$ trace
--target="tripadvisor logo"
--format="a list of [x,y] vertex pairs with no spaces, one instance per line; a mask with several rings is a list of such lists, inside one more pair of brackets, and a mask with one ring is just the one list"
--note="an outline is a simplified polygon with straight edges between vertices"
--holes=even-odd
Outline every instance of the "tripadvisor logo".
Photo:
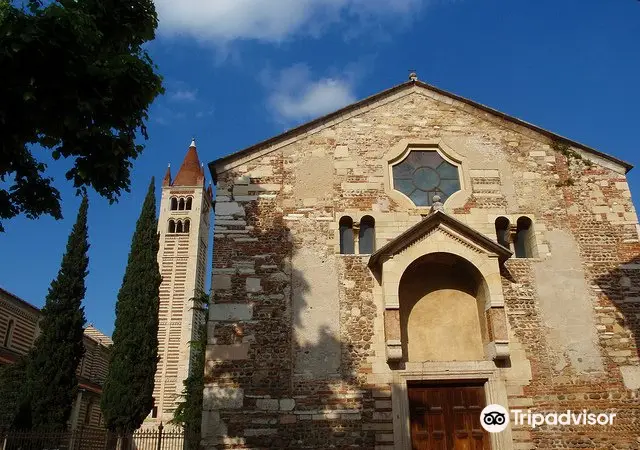
[[502,405],[492,404],[487,406],[482,410],[480,420],[482,427],[487,431],[491,433],[496,433],[501,432],[506,429],[509,423],[509,413]]
[[[586,410],[576,411],[568,410],[561,413],[555,412],[541,413],[528,410],[511,410],[513,417],[512,422],[517,425],[527,425],[534,429],[543,425],[550,425],[554,426],[561,425],[599,425],[604,426],[613,424],[616,413],[592,413]],[[486,406],[482,411],[480,419],[481,425],[485,430],[491,433],[497,433],[505,430],[510,422],[510,417],[509,412],[501,405],[494,404]]]

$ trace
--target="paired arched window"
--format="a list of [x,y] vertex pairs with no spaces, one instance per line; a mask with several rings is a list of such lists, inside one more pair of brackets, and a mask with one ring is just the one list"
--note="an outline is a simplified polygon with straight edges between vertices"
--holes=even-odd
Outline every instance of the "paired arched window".
[[532,220],[525,216],[521,216],[517,221],[514,228],[506,217],[498,217],[495,222],[495,226],[497,241],[500,245],[513,250],[516,258],[531,258],[536,257],[536,246]]
[[174,197],[170,197],[170,210],[191,210],[193,201],[192,197],[182,197],[178,198]]
[[190,229],[190,219],[178,220],[170,219],[168,223],[168,233],[189,233]]
[[340,219],[339,225],[340,241],[340,254],[354,254],[355,252],[354,240],[353,227],[353,220],[349,216],[345,216]]
[[365,216],[360,220],[359,239],[359,254],[370,254],[374,253],[375,249],[375,219],[370,216]]
[[14,321],[13,319],[9,319],[3,342],[3,346],[8,348],[11,344],[12,336],[13,335]]
[[339,220],[340,254],[355,254],[355,239],[356,233],[358,238],[358,254],[372,254],[375,250],[375,219],[368,215],[363,217],[354,229],[354,223],[352,218],[348,216],[344,216]]

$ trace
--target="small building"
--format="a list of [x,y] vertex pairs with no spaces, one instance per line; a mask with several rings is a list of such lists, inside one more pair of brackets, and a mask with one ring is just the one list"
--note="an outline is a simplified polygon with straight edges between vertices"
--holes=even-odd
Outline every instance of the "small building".
[[[89,427],[103,427],[102,413],[100,407],[100,397],[108,366],[110,347],[113,343],[111,339],[90,324],[85,328],[83,341],[85,349],[85,353],[77,369],[78,391],[70,420],[70,428],[75,429],[80,426]],[[21,357],[27,354],[33,345],[39,333],[39,321],[41,317],[40,309],[4,289],[0,288],[0,365],[13,364]]]

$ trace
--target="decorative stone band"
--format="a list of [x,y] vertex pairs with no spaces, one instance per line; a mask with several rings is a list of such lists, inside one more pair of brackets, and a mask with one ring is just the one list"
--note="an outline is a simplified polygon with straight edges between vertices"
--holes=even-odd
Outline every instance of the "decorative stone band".
[[[485,354],[488,360],[503,360],[509,358],[510,354],[509,349],[509,341],[493,341],[485,345]],[[390,363],[397,363],[403,360],[403,353],[401,340],[386,340],[386,351],[387,361]]]

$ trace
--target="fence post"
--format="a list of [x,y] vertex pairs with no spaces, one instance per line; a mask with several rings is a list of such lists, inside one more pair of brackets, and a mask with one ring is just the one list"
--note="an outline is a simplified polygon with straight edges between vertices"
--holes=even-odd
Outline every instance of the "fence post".
[[161,450],[162,446],[163,429],[163,425],[161,421],[158,428],[158,436],[157,449],[155,450]]

